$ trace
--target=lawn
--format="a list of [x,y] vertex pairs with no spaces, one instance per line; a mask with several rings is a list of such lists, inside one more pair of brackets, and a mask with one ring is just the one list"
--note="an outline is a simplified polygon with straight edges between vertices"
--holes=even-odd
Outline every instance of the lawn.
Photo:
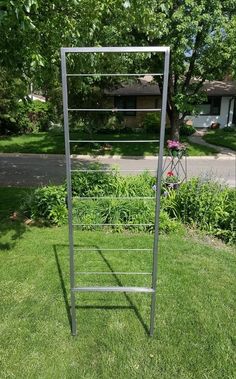
[[[202,237],[186,235],[160,235],[159,278],[156,312],[156,329],[153,339],[148,336],[150,296],[142,294],[80,294],[77,298],[78,337],[70,336],[68,246],[67,227],[51,228],[28,226],[21,222],[9,220],[9,213],[19,206],[21,195],[25,196],[26,190],[1,189],[0,208],[6,210],[1,214],[0,233],[0,247],[1,329],[1,378],[30,378],[34,379],[63,378],[99,379],[114,378],[152,378],[211,379],[234,378],[236,374],[235,367],[235,288],[236,260],[233,252],[222,244],[211,246]],[[103,270],[150,271],[151,259],[149,253],[100,252],[101,247],[122,248],[129,247],[146,248],[152,246],[153,235],[147,234],[85,232],[75,232],[75,242],[81,246],[91,246],[96,249],[95,253],[76,256],[76,270]],[[129,280],[123,276],[110,275],[102,279],[92,278],[96,284],[125,285]],[[149,285],[149,277],[139,275],[138,279],[131,277],[132,285]],[[90,284],[92,279],[84,275],[77,283]]]
[[223,129],[219,129],[214,131],[210,131],[206,134],[205,134],[203,138],[206,142],[217,145],[229,148],[235,151],[236,151],[236,128],[232,131],[227,131]]
[[[51,133],[42,133],[18,136],[0,137],[0,152],[5,153],[29,153],[64,154],[64,134],[59,134]],[[106,155],[139,156],[154,155],[158,153],[158,143],[154,142],[149,143],[110,143],[106,144],[92,143],[71,143],[71,153],[83,155],[89,154],[94,155]],[[97,134],[91,137],[80,133],[80,135],[76,134],[71,134],[71,139],[83,139],[106,140],[147,140],[154,140],[160,137],[154,134],[137,133],[101,134]],[[187,142],[189,146],[188,153],[191,156],[198,156],[211,155],[217,151],[214,149],[199,145],[189,142],[186,137],[182,137],[181,142]]]

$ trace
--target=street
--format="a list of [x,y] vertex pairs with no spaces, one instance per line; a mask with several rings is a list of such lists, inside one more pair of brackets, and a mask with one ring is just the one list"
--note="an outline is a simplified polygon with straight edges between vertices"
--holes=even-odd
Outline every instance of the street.
[[[9,154],[0,154],[0,186],[31,187],[35,187],[48,184],[59,184],[64,182],[66,176],[65,161],[65,157],[61,155]],[[190,178],[196,176],[212,177],[232,187],[235,187],[236,160],[235,156],[219,155],[218,156],[202,157],[187,157],[187,177]],[[152,173],[155,174],[157,165],[157,158],[153,157],[148,157],[144,159],[143,157],[121,157],[104,157],[94,158],[87,156],[80,156],[72,159],[72,168],[86,169],[90,163],[99,162],[101,169],[107,169],[114,165],[120,168],[122,174],[136,174],[144,170],[152,170]]]

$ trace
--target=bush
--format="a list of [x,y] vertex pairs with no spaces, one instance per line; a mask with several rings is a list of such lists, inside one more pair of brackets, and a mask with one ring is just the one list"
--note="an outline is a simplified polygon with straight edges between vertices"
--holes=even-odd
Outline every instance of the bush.
[[180,136],[190,136],[196,132],[196,130],[193,126],[185,124],[182,124],[180,127]]
[[[72,177],[72,189],[73,195],[82,196],[153,196],[153,192],[152,187],[155,183],[155,178],[147,172],[134,176],[124,176],[120,175],[119,171],[113,168],[111,172],[107,171],[103,172],[89,172],[91,173],[84,172],[74,173]],[[90,165],[90,169],[96,170],[100,168],[100,165],[95,164]]]
[[[73,206],[73,216],[74,222],[80,224],[82,230],[88,230],[101,229],[101,226],[94,226],[90,224],[107,224],[113,231],[121,231],[126,229],[130,231],[144,231],[153,232],[154,228],[153,224],[155,219],[155,204],[154,200],[136,199],[119,200],[117,199],[93,200],[75,200]],[[160,213],[160,231],[167,233],[174,230],[179,229],[179,223],[169,217],[168,213],[162,210]]]
[[[107,172],[91,173],[78,173],[72,176],[72,185],[74,198],[73,203],[73,218],[75,223],[84,224],[81,229],[97,229],[97,227],[89,224],[118,224],[110,227],[117,232],[125,229],[139,231],[153,231],[153,225],[129,225],[132,224],[153,224],[155,216],[155,203],[154,199],[117,199],[114,197],[154,197],[155,193],[152,188],[155,182],[155,178],[146,172],[136,176],[121,176],[118,171],[114,169],[111,173]],[[50,224],[59,225],[67,222],[67,212],[65,200],[66,191],[65,186],[47,186],[34,191],[32,195],[25,203],[24,210],[31,219],[43,221]],[[166,232],[178,228],[179,224],[168,216],[167,212],[162,211],[160,218],[160,230]],[[98,197],[110,197],[103,199],[81,199],[81,197]],[[97,166],[92,165],[93,169]]]
[[38,101],[23,101],[25,102],[20,102],[17,108],[17,115],[16,119],[18,127],[18,133],[29,133],[41,131],[48,131],[50,123],[52,119],[51,104]]
[[159,132],[160,130],[161,120],[161,116],[159,112],[155,112],[151,113],[147,113],[143,121],[143,127],[146,132]]
[[203,180],[199,178],[194,178],[181,185],[178,191],[172,191],[171,198],[166,200],[165,205],[165,209],[171,217],[178,218],[183,222],[197,227],[223,239],[224,241],[232,243],[236,241],[236,194],[235,190],[223,186],[218,183],[211,180]]
[[66,191],[64,186],[48,186],[36,189],[24,203],[23,208],[24,213],[30,218],[34,220],[39,220],[51,224],[57,225],[61,225],[66,222],[67,218],[66,197]]
[[[147,172],[136,176],[122,176],[114,168],[112,172],[85,173],[81,172],[73,175],[72,181],[73,197],[73,218],[75,223],[82,224],[81,229],[95,229],[100,228],[89,224],[117,224],[109,227],[116,231],[126,230],[145,231],[153,232],[153,225],[134,226],[129,224],[153,224],[155,213],[155,199],[125,199],[125,197],[154,197],[155,193],[153,187],[156,179]],[[236,191],[211,180],[203,180],[199,178],[194,178],[181,185],[178,190],[168,190],[168,196],[162,197],[160,220],[160,230],[166,232],[178,229],[181,221],[186,224],[197,227],[230,243],[236,242]],[[49,186],[35,190],[33,194],[26,202],[24,208],[28,216],[35,220],[42,220],[48,224],[60,225],[67,222],[67,212],[65,200],[66,192],[65,186]],[[124,197],[122,200],[115,197]],[[91,199],[93,196],[99,199]],[[83,197],[90,197],[84,200]]]

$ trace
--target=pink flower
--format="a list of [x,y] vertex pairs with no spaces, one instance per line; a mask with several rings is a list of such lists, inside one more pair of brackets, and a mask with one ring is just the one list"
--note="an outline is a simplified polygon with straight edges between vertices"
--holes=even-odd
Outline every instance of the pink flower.
[[178,150],[180,148],[181,144],[177,141],[171,140],[167,140],[167,143],[168,149]]

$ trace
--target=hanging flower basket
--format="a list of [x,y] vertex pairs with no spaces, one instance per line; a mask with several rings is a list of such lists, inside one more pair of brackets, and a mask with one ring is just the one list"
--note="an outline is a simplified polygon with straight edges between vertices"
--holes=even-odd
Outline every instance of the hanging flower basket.
[[167,188],[171,190],[177,190],[179,187],[181,183],[180,181],[171,183],[165,182],[166,188]]
[[181,158],[183,156],[184,152],[185,151],[181,150],[169,149],[169,155],[173,157],[176,157]]
[[164,180],[164,184],[167,189],[174,190],[178,189],[181,183],[181,181],[179,177],[175,175],[174,174],[172,171],[168,171],[170,172],[167,172],[167,175]]
[[178,157],[179,159],[182,158],[182,157],[186,151],[186,145],[184,144],[182,144],[178,141],[171,140],[167,140],[167,145],[170,157]]

